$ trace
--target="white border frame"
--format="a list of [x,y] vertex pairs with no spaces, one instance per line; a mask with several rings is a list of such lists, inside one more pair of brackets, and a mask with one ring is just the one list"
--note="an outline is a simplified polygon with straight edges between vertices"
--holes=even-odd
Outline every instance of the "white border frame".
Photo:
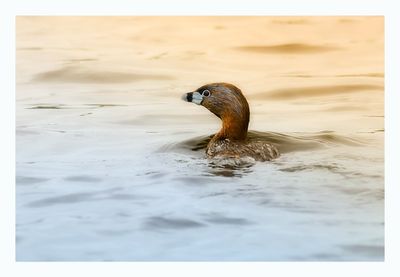
[[[69,1],[33,0],[1,2],[0,32],[1,100],[0,117],[2,132],[1,154],[0,213],[1,224],[0,229],[0,271],[2,276],[72,276],[109,276],[134,276],[165,275],[169,273],[175,276],[212,276],[216,275],[281,276],[305,275],[310,276],[393,276],[400,271],[396,262],[399,256],[399,217],[396,211],[400,211],[399,199],[400,193],[399,171],[400,158],[398,145],[400,141],[398,117],[399,119],[400,91],[399,82],[400,78],[399,35],[400,18],[396,1],[346,0],[289,0],[270,1],[248,0],[239,2],[210,0],[204,0],[195,2],[172,0],[151,0],[135,2],[127,0]],[[43,262],[37,263],[15,262],[15,15],[385,15],[385,21],[385,196],[385,262],[220,262],[195,263],[142,262],[74,263]]]

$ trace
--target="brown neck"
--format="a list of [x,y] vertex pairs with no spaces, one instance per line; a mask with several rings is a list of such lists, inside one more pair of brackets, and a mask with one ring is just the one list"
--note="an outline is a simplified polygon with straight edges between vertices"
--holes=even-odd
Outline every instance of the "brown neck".
[[233,116],[226,117],[222,117],[222,129],[216,134],[214,139],[227,139],[241,141],[246,139],[248,127],[248,122],[249,120],[247,115],[245,115],[244,118],[240,117],[231,117]]

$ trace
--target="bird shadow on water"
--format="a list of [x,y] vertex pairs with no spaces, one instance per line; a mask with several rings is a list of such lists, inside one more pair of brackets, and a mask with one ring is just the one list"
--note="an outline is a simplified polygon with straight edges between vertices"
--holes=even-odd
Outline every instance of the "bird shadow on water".
[[[259,141],[272,144],[278,148],[281,155],[290,155],[290,153],[304,151],[316,151],[339,146],[351,146],[355,147],[365,145],[360,140],[337,134],[332,131],[326,131],[307,133],[296,133],[286,134],[274,132],[270,132],[248,131],[248,142]],[[213,158],[208,160],[208,167],[207,174],[226,177],[241,177],[252,172],[253,165],[257,163],[253,160],[243,159],[219,159]],[[205,154],[205,150],[209,142],[214,135],[200,136],[188,139],[180,142],[168,144],[163,146],[158,150],[161,152],[171,152],[180,153],[193,156],[194,155],[206,158]]]

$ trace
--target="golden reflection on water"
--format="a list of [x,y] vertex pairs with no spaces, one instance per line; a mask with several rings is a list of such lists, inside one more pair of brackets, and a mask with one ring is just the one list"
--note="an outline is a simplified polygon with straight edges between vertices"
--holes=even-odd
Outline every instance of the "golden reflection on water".
[[[362,131],[383,128],[383,119],[365,119],[366,115],[383,115],[384,67],[384,25],[383,17],[366,16],[362,17],[263,17],[228,16],[224,17],[62,17],[16,17],[17,71],[17,100],[26,98],[30,89],[23,84],[30,84],[46,88],[52,84],[76,86],[80,85],[86,88],[104,90],[104,86],[110,85],[110,95],[113,90],[128,89],[132,92],[122,96],[115,93],[103,100],[114,103],[129,102],[134,103],[150,95],[162,97],[168,104],[161,108],[164,114],[173,114],[167,105],[174,105],[180,94],[210,82],[230,82],[240,87],[249,100],[252,111],[251,127],[279,131],[332,130],[352,131],[355,123]],[[188,113],[200,116],[202,112],[179,103],[179,108],[183,114]],[[308,122],[309,110],[321,120]],[[70,93],[69,100],[76,101],[79,95]],[[270,125],[262,124],[268,120]],[[328,124],[328,128],[321,126]]]

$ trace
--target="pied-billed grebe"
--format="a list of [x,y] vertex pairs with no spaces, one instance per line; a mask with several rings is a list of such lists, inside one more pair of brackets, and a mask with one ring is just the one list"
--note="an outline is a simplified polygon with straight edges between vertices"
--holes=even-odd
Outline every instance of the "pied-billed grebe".
[[203,86],[192,92],[187,93],[182,96],[182,100],[204,106],[222,120],[222,128],[210,141],[207,146],[206,153],[209,158],[250,158],[259,161],[268,161],[278,157],[279,153],[275,146],[264,141],[248,141],[247,136],[248,126],[250,113],[248,104],[240,89],[231,84],[225,83],[212,83]]

